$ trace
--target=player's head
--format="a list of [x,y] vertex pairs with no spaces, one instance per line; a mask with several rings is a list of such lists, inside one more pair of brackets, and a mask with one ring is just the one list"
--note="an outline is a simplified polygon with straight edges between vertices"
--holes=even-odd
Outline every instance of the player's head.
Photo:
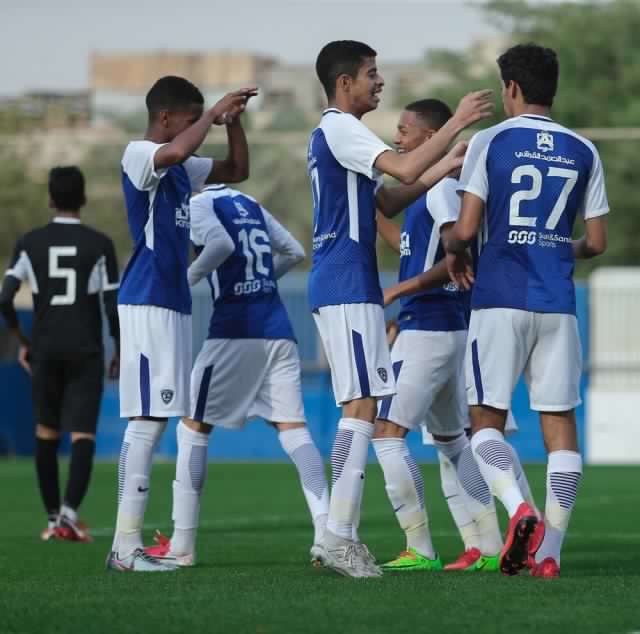
[[168,142],[198,120],[203,115],[204,99],[202,94],[196,86],[184,78],[173,76],[166,76],[157,80],[146,95],[146,102],[149,118],[149,125],[159,126]]
[[50,207],[60,211],[66,211],[77,212],[86,204],[85,187],[85,182],[83,174],[77,166],[61,166],[52,168],[49,173],[48,183],[48,187],[50,202]]
[[551,108],[557,90],[559,71],[559,65],[557,56],[554,50],[531,43],[513,46],[498,58],[497,63],[499,67],[503,84],[502,96],[505,112],[510,116],[514,116],[522,106],[533,105]]
[[343,108],[347,107],[352,114],[361,115],[376,108],[379,102],[379,95],[385,82],[378,72],[376,65],[376,51],[366,44],[361,42],[349,40],[331,41],[321,49],[316,61],[316,72],[330,102],[338,100]]
[[407,152],[413,150],[438,131],[452,116],[451,110],[447,104],[437,99],[422,99],[406,105],[400,116],[397,126],[397,130],[394,139],[394,143],[401,152]]

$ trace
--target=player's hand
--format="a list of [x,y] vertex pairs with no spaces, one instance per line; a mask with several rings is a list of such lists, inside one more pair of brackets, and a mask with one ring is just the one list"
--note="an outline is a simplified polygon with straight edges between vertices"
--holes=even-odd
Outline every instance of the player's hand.
[[386,324],[386,330],[387,342],[390,348],[392,347],[399,333],[399,327],[396,320],[389,320]]
[[396,299],[395,294],[393,290],[393,287],[391,287],[383,290],[383,304],[385,307],[390,305],[395,302]]
[[460,254],[446,253],[446,261],[447,269],[451,280],[464,290],[470,290],[475,280],[472,265],[471,256],[466,252]]
[[211,113],[213,118],[213,122],[217,125],[222,125],[233,122],[234,119],[245,110],[248,100],[259,93],[256,87],[248,87],[227,94],[214,105],[211,109]]
[[118,352],[114,351],[113,355],[108,367],[107,375],[110,380],[116,380],[119,378],[120,368],[120,358]]
[[460,127],[460,129],[464,129],[483,119],[490,117],[493,113],[494,105],[491,99],[493,91],[488,89],[469,93],[461,99],[453,117]]
[[18,353],[18,363],[30,376],[32,373],[31,367],[30,350],[29,346],[25,345],[20,345]]
[[443,160],[446,161],[449,168],[447,175],[455,178],[459,177],[460,173],[468,146],[467,142],[460,142],[455,144],[445,156]]

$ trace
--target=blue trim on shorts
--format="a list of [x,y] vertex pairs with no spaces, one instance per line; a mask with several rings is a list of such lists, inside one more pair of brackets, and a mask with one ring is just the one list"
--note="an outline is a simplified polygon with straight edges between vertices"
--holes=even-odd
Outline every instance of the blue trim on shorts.
[[478,398],[478,404],[483,404],[484,400],[484,393],[481,374],[479,360],[477,339],[473,339],[471,347],[472,357],[472,362],[475,386]]
[[363,343],[362,336],[359,332],[352,330],[352,341],[357,372],[360,385],[361,397],[359,398],[366,398],[371,396],[370,386],[369,381],[366,361]]
[[150,416],[150,402],[151,398],[150,389],[150,372],[149,359],[144,355],[140,353],[139,374],[139,383],[142,412],[141,416]]
[[[390,409],[394,395],[385,397],[381,401],[380,409],[379,411],[378,418],[384,419],[388,419]],[[393,363],[392,367],[395,379],[397,382],[399,375],[400,371],[403,364],[403,360],[400,360]]]
[[196,409],[193,419],[199,422],[203,422],[207,398],[211,380],[212,372],[214,365],[210,365],[205,367],[200,384]]

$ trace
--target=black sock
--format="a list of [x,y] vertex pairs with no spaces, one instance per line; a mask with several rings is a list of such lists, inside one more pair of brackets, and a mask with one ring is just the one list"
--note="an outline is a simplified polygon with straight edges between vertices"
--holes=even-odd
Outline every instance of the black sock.
[[64,502],[69,507],[74,510],[78,509],[87,491],[91,475],[95,450],[95,440],[86,438],[82,438],[73,442],[71,446],[71,456],[69,468],[69,475],[66,488]]
[[59,439],[51,440],[36,437],[36,453],[35,457],[37,477],[41,495],[47,514],[51,517],[58,514],[60,506],[60,495],[57,450],[58,452]]

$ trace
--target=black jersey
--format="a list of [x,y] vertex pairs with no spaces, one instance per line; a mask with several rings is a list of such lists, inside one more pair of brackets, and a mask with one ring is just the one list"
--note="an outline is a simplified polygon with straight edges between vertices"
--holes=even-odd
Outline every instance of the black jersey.
[[117,338],[117,316],[115,310],[118,281],[118,267],[113,243],[106,235],[80,223],[79,218],[57,217],[49,224],[31,231],[18,240],[5,280],[28,281],[33,294],[34,314],[32,333],[31,352],[35,359],[74,359],[103,352],[102,320],[100,293],[104,296],[113,336]]

